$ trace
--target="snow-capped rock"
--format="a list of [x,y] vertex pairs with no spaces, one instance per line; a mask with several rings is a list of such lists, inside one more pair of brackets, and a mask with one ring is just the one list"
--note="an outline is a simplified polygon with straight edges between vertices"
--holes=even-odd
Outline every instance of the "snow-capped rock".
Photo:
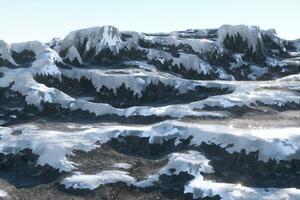
[[77,47],[71,46],[68,50],[66,55],[64,59],[65,61],[75,65],[82,65],[83,63],[82,59],[77,49],[75,48]]
[[94,56],[98,55],[101,51],[105,49],[109,49],[113,54],[117,54],[122,47],[122,45],[121,34],[117,28],[110,26],[104,26],[102,27],[97,27],[85,29],[74,31],[70,33],[61,41],[60,52],[66,50],[67,50],[73,46],[80,50],[81,56],[82,56],[90,51],[94,51]]
[[0,65],[10,64],[15,65],[17,65],[14,59],[12,58],[10,50],[11,47],[6,43],[2,40],[0,40]]
[[238,42],[237,41],[238,34],[241,37],[242,41],[246,43],[248,48],[251,52],[261,51],[261,45],[263,45],[262,40],[261,32],[259,27],[255,26],[237,25],[222,25],[218,30],[218,41],[222,44],[224,44],[224,42],[227,36],[232,37],[233,37],[234,42]]

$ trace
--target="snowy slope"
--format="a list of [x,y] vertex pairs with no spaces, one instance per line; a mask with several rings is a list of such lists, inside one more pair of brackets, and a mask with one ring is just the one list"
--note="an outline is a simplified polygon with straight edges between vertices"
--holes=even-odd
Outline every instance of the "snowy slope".
[[162,199],[215,199],[236,200],[240,199],[289,200],[299,199],[300,143],[300,48],[298,40],[290,41],[278,37],[274,29],[262,30],[258,26],[236,25],[224,25],[216,29],[192,29],[167,33],[143,33],[131,31],[121,31],[111,26],[102,26],[72,31],[62,39],[56,38],[45,44],[38,41],[7,44],[0,39],[0,198],[30,199],[34,196],[39,199],[51,199],[54,193],[57,199],[81,198],[80,194],[94,193],[90,198],[117,199],[144,199],[155,197]]

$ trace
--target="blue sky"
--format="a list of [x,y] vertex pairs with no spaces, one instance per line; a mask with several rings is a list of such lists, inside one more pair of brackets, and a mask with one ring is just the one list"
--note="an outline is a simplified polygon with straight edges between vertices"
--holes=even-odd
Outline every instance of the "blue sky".
[[299,10],[300,6],[300,0],[207,0],[151,0],[147,1],[143,0],[0,0],[0,38],[8,42],[16,42],[34,40],[48,41],[54,37],[62,37],[72,30],[94,26],[109,25],[115,26],[121,30],[132,30],[144,32],[166,32],[176,30],[182,30],[190,28],[216,28],[224,24],[240,24],[257,25],[264,29],[275,28],[279,36],[289,39],[293,39],[300,38],[300,29],[299,24],[300,14]]

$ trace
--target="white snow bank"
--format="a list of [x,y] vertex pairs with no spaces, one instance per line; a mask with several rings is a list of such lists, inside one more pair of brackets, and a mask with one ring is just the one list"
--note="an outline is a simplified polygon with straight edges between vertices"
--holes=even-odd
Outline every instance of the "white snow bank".
[[[185,153],[173,153],[169,156],[169,160],[166,166],[164,166],[161,170],[160,168],[159,174],[176,175],[177,175],[181,172],[186,172],[191,175],[196,176],[200,175],[200,172],[211,173],[213,172],[213,168],[209,165],[209,160],[204,156],[198,152],[196,151],[189,151]],[[173,173],[171,173],[171,170],[174,170]]]
[[108,171],[103,171],[99,173],[90,175],[80,174],[81,173],[66,178],[61,181],[61,184],[63,184],[65,188],[84,189],[94,190],[95,189],[102,185],[113,183],[121,182],[125,183],[129,186],[132,185],[140,188],[144,188],[152,186],[158,179],[158,175],[151,175],[142,180],[138,181],[133,177],[129,175],[129,173],[124,171],[114,170],[106,170]]
[[205,197],[207,196],[212,197],[218,195],[224,200],[283,200],[296,200],[300,199],[300,190],[295,188],[282,188],[284,189],[278,188],[256,188],[246,187],[239,184],[219,183],[207,180],[204,180],[202,176],[198,176],[198,177],[191,181],[185,188],[185,193],[193,193],[194,198]]
[[161,82],[168,86],[172,86],[180,92],[185,93],[189,90],[193,90],[197,86],[222,88],[227,86],[216,83],[210,83],[187,80],[179,78],[169,75],[160,74],[156,71],[152,71],[150,72],[143,69],[129,69],[125,70],[111,69],[106,70],[94,69],[87,69],[73,68],[71,69],[61,69],[62,74],[67,77],[80,80],[81,78],[85,78],[91,81],[95,88],[99,90],[104,86],[112,90],[116,93],[117,88],[119,88],[123,83],[129,89],[133,90],[134,94],[141,96],[143,91],[148,85],[153,84],[158,84],[158,82]]
[[122,84],[125,83],[125,85],[132,89],[137,93],[140,93],[146,85],[151,83],[152,81],[155,83],[159,81],[165,82],[168,85],[173,85],[183,93],[188,89],[193,89],[196,85],[207,87],[222,87],[225,86],[217,83],[200,82],[186,81],[182,79],[170,79],[159,76],[146,74],[142,71],[137,71],[135,76],[134,72],[122,75],[111,73],[105,73],[105,71],[93,70],[84,70],[80,69],[74,70],[60,70],[54,65],[50,66],[38,67],[32,66],[28,68],[9,69],[4,67],[0,68],[0,72],[3,72],[4,76],[0,80],[0,87],[8,87],[12,82],[13,84],[11,89],[22,94],[28,104],[41,108],[41,102],[56,103],[67,109],[72,110],[80,109],[98,115],[113,114],[126,117],[139,115],[146,116],[154,115],[159,116],[169,116],[177,118],[181,118],[185,116],[200,116],[223,117],[226,115],[220,113],[205,111],[194,111],[186,105],[175,105],[159,107],[141,106],[132,107],[125,109],[118,109],[104,103],[94,103],[83,100],[77,100],[54,88],[49,88],[42,84],[36,82],[33,77],[34,74],[40,74],[60,77],[62,71],[67,76],[80,79],[80,78],[85,76],[92,79],[92,81],[96,88],[100,88],[104,85],[114,90]]
[[214,41],[206,39],[201,39],[187,38],[181,39],[183,38],[178,38],[177,39],[176,34],[173,34],[169,36],[144,36],[144,38],[147,41],[157,45],[173,46],[177,47],[181,45],[185,45],[189,46],[197,53],[201,53],[210,52],[214,50],[218,50],[218,46],[216,45]]
[[10,45],[8,45],[2,41],[0,41],[0,50],[1,58],[8,60],[10,62],[15,65],[18,65],[15,61],[11,56],[11,53],[14,52],[20,53],[24,51],[24,50],[31,51],[35,54],[35,59],[31,64],[30,70],[32,74],[37,74],[46,75],[50,74],[54,76],[60,76],[60,73],[55,63],[62,63],[62,60],[58,54],[48,46],[38,41],[33,41],[18,43],[13,43]]
[[[153,186],[153,184],[159,180],[159,175],[167,174],[168,175],[177,175],[181,172],[186,172],[196,177],[186,185],[184,189],[184,193],[192,193],[194,198],[205,197],[212,197],[218,195],[225,200],[255,200],[259,199],[266,200],[287,200],[285,199],[295,200],[300,198],[300,190],[295,188],[254,188],[242,186],[241,184],[235,184],[214,182],[209,180],[205,180],[201,174],[201,172],[208,173],[212,173],[213,169],[209,164],[206,158],[198,152],[194,151],[190,151],[185,153],[174,153],[169,156],[169,160],[166,166],[161,169],[158,174],[152,175],[141,181],[136,181],[136,179],[131,176],[127,172],[114,170],[115,171],[103,171],[97,174],[93,175],[76,174],[70,177],[63,179],[61,183],[67,188],[82,189],[86,189],[93,190],[102,185],[112,183],[123,182],[127,184],[128,186],[131,185],[144,188]],[[172,168],[174,173],[169,173]]]
[[[171,122],[169,123],[162,123],[156,126],[154,126],[149,130],[141,133],[142,137],[149,137],[149,141],[152,143],[160,143],[164,140],[176,138],[175,144],[179,144],[181,139],[186,139],[193,135],[190,145],[198,145],[202,142],[219,144],[223,147],[229,147],[225,149],[231,153],[236,151],[239,152],[244,148],[247,152],[259,150],[259,159],[266,161],[270,158],[281,160],[290,159],[299,156],[298,147],[300,143],[300,139],[299,128],[270,128],[242,129],[231,127],[230,125],[226,126],[214,124],[214,125],[208,124],[196,125],[187,123]],[[235,144],[231,147],[227,146],[231,144]]]
[[151,49],[150,49],[148,54],[147,55],[148,59],[151,60],[159,60],[163,65],[166,61],[170,61],[172,62],[172,66],[168,66],[171,67],[176,65],[179,67],[182,65],[185,69],[190,70],[194,70],[201,74],[208,74],[212,69],[211,65],[210,65],[205,61],[201,59],[196,55],[192,54],[180,53],[180,54],[179,58],[174,57],[169,53],[161,50]]
[[293,81],[299,82],[300,80],[300,74],[293,74],[295,75],[290,75],[277,80],[278,81],[289,81],[287,82],[292,81],[295,82]]
[[183,44],[190,46],[196,53],[200,53],[211,52],[215,50],[217,50],[219,51],[218,47],[215,43],[214,41],[206,39],[184,39],[180,41],[182,45]]
[[[300,138],[300,128],[280,128],[268,129],[264,128],[248,129],[241,129],[223,125],[211,124],[196,125],[187,123],[173,122],[165,122],[159,124],[141,127],[131,126],[104,126],[91,128],[91,127],[78,131],[54,131],[39,129],[33,126],[17,126],[13,128],[0,127],[0,135],[2,139],[0,143],[0,152],[7,153],[17,153],[22,149],[30,148],[34,154],[39,155],[38,164],[43,165],[47,164],[62,171],[71,171],[77,167],[67,159],[67,155],[71,155],[74,149],[88,151],[100,147],[99,145],[108,142],[111,138],[116,138],[120,135],[126,136],[133,135],[140,137],[149,137],[149,143],[161,143],[165,140],[175,138],[175,144],[179,144],[181,139],[186,139],[192,136],[191,145],[200,145],[202,142],[220,144],[222,148],[232,144],[234,145],[225,149],[231,153],[236,151],[239,152],[244,148],[247,152],[259,150],[259,159],[267,161],[270,158],[288,160],[299,156]],[[187,159],[183,156],[175,154],[171,157],[172,164],[166,168],[175,167],[181,163],[189,159],[190,164],[192,164],[203,169],[208,169],[206,160],[200,155],[190,152]],[[22,130],[22,134],[17,136],[10,134],[17,130]]]
[[13,84],[11,90],[19,92],[25,97],[27,104],[34,105],[40,108],[41,101],[53,103],[58,103],[64,105],[68,103],[69,101],[73,101],[74,99],[65,94],[58,90],[53,88],[49,88],[42,84],[37,83],[33,78],[33,74],[38,74],[58,76],[60,75],[60,71],[58,69],[54,64],[50,66],[38,67],[33,66],[28,69],[21,68],[10,70],[6,68],[2,68],[0,71],[4,73],[4,77],[0,78],[0,87],[8,87],[12,82]]
[[62,180],[61,184],[63,184],[67,189],[73,187],[71,188],[78,189],[86,189],[93,190],[102,185],[108,184],[112,183],[123,182],[127,183],[127,185],[131,185],[135,183],[137,181],[132,177],[130,176],[128,172],[121,171],[115,170],[111,170],[113,171],[103,171],[97,174],[93,175],[89,175],[79,174],[68,177]]
[[290,103],[300,104],[300,95],[294,92],[287,89],[288,88],[294,88],[300,85],[296,82],[280,81],[253,82],[249,81],[244,82],[240,81],[232,82],[236,87],[232,93],[223,95],[212,96],[208,98],[201,101],[196,102],[192,102],[190,105],[191,107],[201,109],[207,106],[213,107],[215,106],[226,109],[231,107],[238,106],[246,106],[250,108],[255,106],[259,102],[265,104],[265,105],[283,106]]

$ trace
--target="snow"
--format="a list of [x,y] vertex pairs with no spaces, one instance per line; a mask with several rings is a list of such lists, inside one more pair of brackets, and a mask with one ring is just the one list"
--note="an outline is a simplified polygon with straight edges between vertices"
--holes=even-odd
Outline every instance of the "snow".
[[19,53],[23,52],[24,50],[33,51],[35,55],[40,55],[38,54],[44,53],[45,49],[45,45],[38,41],[28,41],[30,42],[13,43],[11,45],[11,51],[13,51]]
[[254,53],[255,52],[259,49],[257,49],[262,42],[261,33],[260,28],[256,26],[238,25],[222,25],[218,30],[218,41],[221,45],[225,39],[227,35],[236,37],[238,33],[239,33],[243,40],[243,41],[247,41],[248,48],[251,49],[251,46]]
[[[177,175],[181,172],[186,172],[194,176],[200,175],[200,172],[211,173],[213,172],[213,168],[209,165],[209,160],[205,158],[206,157],[196,151],[189,151],[185,153],[172,153],[169,157],[168,164],[161,169],[160,168],[159,174],[176,175]],[[170,172],[173,168],[174,172],[172,173]]]
[[0,197],[7,197],[8,196],[7,192],[1,189],[0,190]]
[[236,87],[234,91],[230,94],[213,96],[210,97],[201,101],[191,103],[190,105],[191,107],[201,109],[208,106],[212,107],[216,106],[225,109],[235,106],[246,106],[250,108],[254,106],[259,102],[271,106],[282,106],[291,103],[300,104],[300,96],[292,91],[284,89],[287,88],[293,88],[298,85],[298,83],[292,82],[267,81],[263,82],[255,81],[257,82],[245,81],[247,82],[238,81],[236,82],[232,82]]
[[271,67],[282,67],[280,68],[287,66],[295,66],[293,67],[298,68],[300,66],[300,62],[299,58],[290,58],[286,59],[278,60],[274,58],[267,58],[266,61],[267,65]]
[[[165,174],[170,175],[177,175],[181,172],[186,172],[196,177],[186,185],[184,189],[184,193],[192,193],[194,198],[211,197],[218,195],[225,200],[254,200],[258,199],[267,200],[287,200],[285,199],[295,200],[300,198],[300,190],[295,188],[253,188],[240,185],[242,184],[221,183],[205,180],[201,174],[201,172],[206,173],[213,173],[213,168],[209,165],[209,161],[202,155],[198,152],[194,151],[189,151],[185,153],[174,153],[170,155],[167,165],[160,169],[158,173],[147,177],[143,181],[138,181],[127,172],[115,170],[109,171],[103,171],[94,175],[87,175],[79,173],[63,179],[61,183],[67,188],[82,189],[86,189],[93,190],[99,187],[99,186],[111,183],[124,182],[129,186],[131,185],[144,188],[153,186],[153,184],[159,180],[159,175]],[[171,169],[175,169],[174,174],[169,173]]]
[[259,67],[254,65],[250,65],[250,70],[252,71],[248,76],[248,78],[252,79],[250,80],[255,80],[260,77],[267,73],[268,72],[268,68],[266,67]]
[[103,49],[107,48],[111,50],[115,54],[119,52],[119,51],[122,47],[122,42],[120,33],[117,28],[110,26],[103,26],[101,27],[96,27],[85,29],[77,30],[70,33],[61,41],[61,47],[60,51],[65,49],[69,49],[72,46],[76,46],[74,47],[79,48],[83,46],[84,50],[84,52],[87,52],[94,49],[95,51],[95,55],[99,54]]
[[4,60],[6,60],[13,64],[13,65],[17,65],[14,59],[12,58],[10,50],[10,46],[2,40],[0,40],[0,58]]
[[172,66],[169,67],[171,67],[177,65],[178,67],[182,65],[185,69],[190,70],[194,70],[201,74],[207,74],[212,70],[211,67],[208,63],[201,59],[197,56],[192,54],[180,53],[180,54],[179,58],[173,57],[171,54],[164,51],[159,50],[151,49],[148,54],[147,56],[149,60],[161,60],[162,65],[165,61],[172,61]]
[[5,48],[2,48],[3,43],[0,43],[0,54],[6,57],[3,57],[10,62],[15,65],[17,65],[17,64],[10,55],[12,50],[14,52],[20,53],[26,50],[34,52],[35,56],[35,61],[31,63],[31,66],[29,70],[34,76],[34,74],[47,75],[60,76],[60,73],[58,68],[55,63],[57,62],[62,64],[62,60],[58,54],[53,50],[46,45],[38,41],[29,41],[31,42],[16,43],[12,43],[10,46],[6,45]]
[[246,187],[239,184],[219,183],[207,180],[204,180],[202,176],[198,176],[198,177],[191,181],[185,188],[185,193],[193,193],[194,198],[203,197],[207,196],[212,197],[218,195],[224,200],[258,200],[256,199],[265,200],[298,200],[300,197],[300,190],[295,188],[256,188]]
[[115,168],[128,169],[132,168],[132,165],[127,163],[115,163],[110,167]]
[[217,47],[213,41],[206,39],[194,39],[188,38],[180,39],[182,38],[177,38],[176,34],[172,34],[168,36],[144,36],[144,38],[147,42],[151,42],[152,44],[169,46],[173,46],[177,47],[181,45],[185,45],[189,46],[197,53],[201,53],[215,50]]
[[77,47],[71,46],[68,50],[67,55],[66,53],[65,59],[67,59],[71,62],[75,61],[76,58],[79,63],[80,64],[82,65],[83,63],[82,59],[77,49],[75,48]]
[[0,190],[0,198],[4,198],[9,197],[8,193],[5,191],[1,189]]
[[214,50],[219,50],[216,45],[214,41],[206,39],[184,39],[180,41],[182,45],[183,44],[190,46],[196,53],[200,53],[211,52]]
[[[300,150],[300,127],[234,127],[230,120],[222,125],[218,120],[201,121],[198,117],[226,118],[231,116],[230,109],[236,107],[260,108],[260,103],[270,106],[300,105],[300,95],[296,91],[300,90],[300,74],[295,74],[272,81],[204,81],[187,80],[159,70],[147,62],[152,59],[160,61],[163,65],[167,60],[171,62],[170,67],[180,66],[204,75],[217,75],[220,80],[235,80],[222,67],[210,65],[201,55],[212,51],[223,52],[223,43],[226,35],[235,36],[239,33],[250,49],[256,52],[262,44],[262,35],[268,36],[284,51],[283,40],[277,37],[274,30],[263,31],[254,26],[239,25],[235,26],[225,25],[217,30],[190,30],[165,34],[144,34],[136,32],[119,32],[116,28],[109,26],[97,27],[73,31],[63,39],[54,39],[48,45],[37,41],[10,44],[0,41],[0,58],[17,66],[13,70],[4,66],[0,68],[0,87],[7,87],[11,85],[11,90],[21,93],[25,98],[26,103],[42,109],[41,102],[46,102],[58,104],[70,111],[77,109],[93,113],[97,116],[109,114],[126,117],[137,116],[168,116],[176,119],[149,125],[92,124],[88,126],[80,125],[76,126],[60,125],[64,128],[41,126],[37,122],[6,127],[1,127],[6,121],[0,119],[0,152],[6,154],[12,153],[17,154],[23,149],[31,149],[38,157],[37,164],[43,166],[47,164],[60,171],[70,172],[70,176],[63,179],[61,183],[67,188],[84,189],[93,190],[102,185],[119,182],[138,187],[151,187],[158,181],[161,174],[177,175],[181,172],[186,172],[196,177],[185,186],[185,193],[193,193],[194,198],[219,195],[226,200],[246,199],[281,200],[289,199],[294,200],[300,198],[299,188],[254,188],[232,183],[220,183],[204,179],[200,172],[213,173],[213,168],[206,157],[197,151],[190,151],[170,154],[166,165],[153,174],[148,175],[139,181],[127,172],[133,170],[133,166],[127,163],[115,163],[105,170],[95,174],[86,174],[76,171],[79,164],[73,162],[68,158],[77,150],[88,152],[119,136],[134,136],[148,138],[151,144],[162,143],[167,140],[174,139],[174,144],[178,145],[185,139],[191,139],[189,146],[199,146],[202,142],[218,144],[230,153],[239,152],[245,148],[246,153],[259,150],[258,155],[259,160],[266,161],[270,159],[283,160],[298,159]],[[123,109],[115,108],[108,104],[88,102],[92,97],[73,98],[57,89],[38,83],[33,79],[37,75],[51,76],[61,80],[61,75],[75,79],[87,78],[97,90],[104,86],[115,91],[123,84],[140,97],[149,84],[161,82],[178,90],[182,95],[199,86],[214,89],[218,88],[231,89],[232,93],[213,96],[195,102],[161,106],[134,106]],[[88,66],[84,69],[75,67],[59,68],[55,63],[63,63],[62,58],[57,54],[63,51],[67,54],[64,58],[72,62],[76,59],[83,65],[82,55],[93,49],[96,55],[107,48],[117,55],[123,48],[140,50],[147,53],[147,58],[137,61],[131,60],[120,64],[135,65],[127,68],[116,66]],[[247,62],[242,53],[235,53],[231,56],[237,62],[229,63],[229,69],[237,69],[247,63],[251,71],[247,78],[255,80],[275,68],[283,71],[293,67],[296,71],[300,65],[299,52],[288,52],[291,58],[267,57],[265,66]],[[174,46],[180,48],[184,45],[191,47],[195,54],[178,51],[178,57],[161,50],[143,48],[139,46],[139,39],[165,46]],[[22,53],[24,50],[33,51],[35,60],[28,66],[19,66],[11,56],[12,52]],[[176,121],[187,116],[195,117],[200,123],[191,123]],[[205,111],[210,107],[217,107],[220,111]],[[0,190],[0,198],[8,195],[4,190]],[[293,41],[298,51],[300,51],[299,41]],[[11,134],[15,131],[20,131],[19,135]],[[11,114],[11,118],[18,117]]]
[[180,45],[180,41],[178,40],[177,39],[174,35],[170,36],[145,36],[146,41],[150,42],[154,44],[164,45],[171,46],[176,46],[176,47]]
[[29,69],[23,68],[19,68],[12,70],[5,68],[4,67],[0,69],[0,72],[4,72],[4,76],[0,80],[0,87],[8,87],[12,82],[13,84],[11,90],[19,92],[25,97],[27,104],[36,105],[34,106],[40,107],[42,101],[47,102],[64,104],[67,101],[73,101],[74,99],[70,97],[58,90],[53,88],[49,88],[42,84],[37,83],[33,78],[33,74],[51,74],[55,76],[60,74],[56,66],[52,65],[39,67],[37,66],[33,66]]
[[103,171],[97,174],[93,175],[89,175],[79,174],[68,177],[62,180],[61,184],[63,184],[67,189],[73,187],[71,188],[78,189],[86,189],[93,190],[102,185],[108,184],[112,183],[123,182],[127,183],[129,185],[134,184],[136,181],[133,177],[129,176],[129,173],[123,171],[114,170],[110,171]]
[[[149,137],[149,143],[162,143],[162,141],[175,138],[175,144],[179,144],[181,139],[186,139],[192,136],[191,145],[200,146],[201,142],[221,144],[222,148],[234,143],[234,145],[225,149],[231,153],[236,151],[239,152],[244,148],[247,152],[259,150],[259,159],[266,161],[270,158],[281,160],[291,159],[295,157],[299,156],[300,136],[300,128],[260,128],[242,129],[229,126],[213,124],[215,125],[207,124],[196,125],[188,123],[167,121],[162,123],[142,127],[134,126],[102,126],[90,127],[75,131],[62,131],[46,130],[40,129],[35,126],[25,125],[21,125],[11,128],[0,127],[0,134],[3,142],[0,143],[0,152],[7,153],[16,153],[23,149],[30,148],[34,154],[39,155],[38,164],[43,165],[47,164],[62,171],[71,171],[76,169],[76,165],[67,159],[67,155],[72,155],[73,150],[91,151],[106,142],[121,135],[125,136],[130,135],[134,135],[140,137]],[[169,168],[177,166],[189,159],[191,163],[197,166],[191,171],[195,171],[200,165],[202,169],[209,169],[207,162],[202,155],[198,155],[193,152],[189,152],[188,158],[177,154],[173,154],[170,159],[173,162],[164,171]],[[16,130],[22,130],[22,134],[17,136],[10,134]]]
[[152,72],[146,71],[142,69],[135,69],[131,70],[131,69],[126,70],[110,69],[106,70],[92,69],[87,69],[74,68],[70,69],[61,69],[62,74],[67,77],[80,80],[83,77],[90,80],[97,90],[99,90],[104,86],[116,92],[117,88],[119,88],[123,83],[128,88],[134,91],[134,94],[141,96],[142,91],[151,83],[156,84],[160,81],[166,85],[173,86],[176,88],[178,88],[181,93],[186,93],[188,89],[191,90],[197,85],[200,85],[195,82],[173,77],[174,76],[163,76],[156,72]]
[[[49,65],[33,65],[28,68],[24,68],[10,69],[3,67],[0,70],[4,75],[0,80],[0,87],[7,87],[14,82],[11,90],[17,91],[26,97],[27,103],[40,107],[41,101],[60,104],[64,108],[71,110],[79,109],[88,111],[97,115],[112,114],[116,114],[120,116],[127,116],[140,115],[147,116],[151,115],[162,116],[169,116],[177,118],[181,118],[185,116],[200,116],[223,117],[227,115],[225,114],[200,110],[205,107],[218,106],[224,109],[228,109],[234,106],[250,106],[255,105],[259,102],[269,105],[276,105],[281,106],[292,102],[298,104],[300,103],[300,97],[295,93],[283,88],[296,88],[298,84],[294,82],[280,81],[254,82],[211,81],[197,81],[181,79],[173,76],[160,73],[155,70],[151,71],[146,71],[142,68],[138,69],[119,70],[115,69],[82,69],[78,68],[66,69],[60,69],[55,65],[51,64],[55,59],[55,54],[43,54],[42,58],[36,61],[42,61],[49,62]],[[42,84],[37,83],[32,77],[36,74],[40,74],[53,76],[58,78],[62,75],[72,78],[78,79],[85,77],[90,80],[97,89],[106,86],[114,91],[123,84],[132,90],[139,96],[144,89],[148,84],[160,81],[166,85],[173,86],[178,89],[180,93],[184,93],[188,90],[192,90],[197,86],[202,86],[210,88],[229,88],[234,89],[233,93],[224,95],[212,96],[203,100],[187,104],[161,106],[163,107],[137,106],[125,109],[118,109],[106,104],[89,102],[81,99],[77,100],[54,88],[49,88]]]
[[121,182],[125,183],[129,186],[135,186],[140,188],[144,188],[153,186],[154,182],[158,181],[158,175],[151,175],[142,180],[138,181],[127,172],[118,170],[106,170],[96,174],[88,174],[90,175],[78,173],[69,177],[65,178],[61,181],[61,183],[65,188],[82,189],[94,190],[95,189],[102,185]]
[[294,43],[293,41],[295,48],[296,46],[296,51],[299,52],[300,52],[300,39],[296,39],[298,40],[294,40]]

